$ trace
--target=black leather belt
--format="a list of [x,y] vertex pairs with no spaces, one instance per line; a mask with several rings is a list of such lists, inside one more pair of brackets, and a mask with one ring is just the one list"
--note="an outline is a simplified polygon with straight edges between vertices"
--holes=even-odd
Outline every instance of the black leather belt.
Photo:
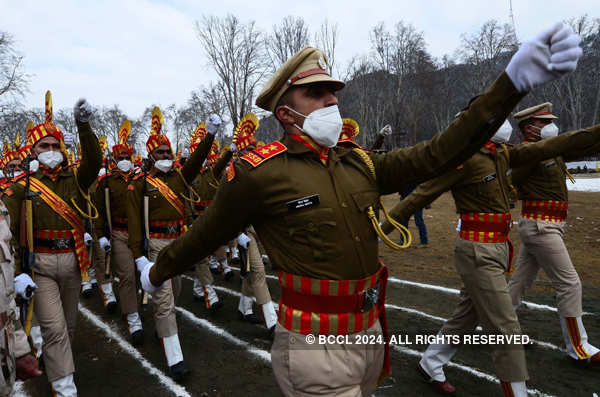
[[152,226],[151,224],[150,229],[150,233],[163,234],[180,234],[181,229],[181,225],[161,226]]
[[49,239],[39,238],[35,237],[34,240],[34,246],[38,247],[42,247],[54,250],[60,250],[71,249],[75,248],[75,243],[73,238],[67,238]]

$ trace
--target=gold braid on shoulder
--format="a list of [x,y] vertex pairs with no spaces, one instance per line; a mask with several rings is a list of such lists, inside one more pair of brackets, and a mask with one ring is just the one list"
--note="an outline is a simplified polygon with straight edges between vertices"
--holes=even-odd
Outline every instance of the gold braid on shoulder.
[[[389,214],[380,196],[379,201],[385,217],[390,224],[397,230],[398,230],[404,242],[403,244],[398,244],[392,241],[383,231],[376,216],[373,206],[369,206],[367,210],[367,214],[376,233],[386,245],[395,250],[399,250],[407,248],[412,244],[412,236],[408,229],[403,225],[394,220]],[[359,156],[367,166],[374,179],[376,179],[376,174],[374,165],[368,154],[364,150],[354,147],[353,152],[357,153]]]

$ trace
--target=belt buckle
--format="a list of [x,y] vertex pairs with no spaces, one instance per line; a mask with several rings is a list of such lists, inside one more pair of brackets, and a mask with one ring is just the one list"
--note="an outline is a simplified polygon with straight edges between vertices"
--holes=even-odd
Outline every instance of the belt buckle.
[[179,225],[171,225],[167,226],[167,234],[177,234],[179,230]]
[[69,241],[66,239],[55,239],[54,241],[55,249],[62,250],[68,249],[70,248]]
[[361,309],[361,313],[367,312],[368,311],[372,309],[377,303],[378,302],[380,285],[378,284],[372,288],[367,289],[364,293],[364,300],[363,305]]

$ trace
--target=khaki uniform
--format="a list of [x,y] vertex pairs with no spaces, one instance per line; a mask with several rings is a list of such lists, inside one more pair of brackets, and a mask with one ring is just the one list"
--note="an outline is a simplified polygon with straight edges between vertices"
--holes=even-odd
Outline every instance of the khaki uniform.
[[[157,285],[170,278],[185,271],[200,258],[205,257],[245,227],[253,225],[272,263],[292,276],[331,280],[356,280],[372,276],[379,271],[377,237],[367,212],[369,208],[377,205],[380,195],[396,192],[404,186],[420,183],[463,162],[482,146],[498,128],[521,97],[507,76],[503,73],[487,93],[475,100],[468,111],[430,141],[384,154],[370,154],[367,162],[359,152],[343,148],[330,148],[325,164],[315,152],[286,134],[281,141],[266,145],[261,156],[260,148],[243,157],[227,172],[211,205],[204,215],[196,220],[192,228],[160,253],[149,275],[152,284]],[[373,354],[367,354],[368,347],[360,346],[360,368],[350,382],[346,377],[345,351],[327,349],[328,362],[335,363],[327,378],[315,377],[311,367],[316,359],[323,358],[323,347],[312,355],[305,352],[297,357],[292,354],[290,335],[277,326],[272,353],[274,372],[285,395],[313,395],[315,390],[328,390],[329,395],[344,391],[350,395],[367,395],[373,391],[384,364],[381,344]],[[379,335],[378,321],[367,329]],[[300,386],[292,382],[300,378],[305,379]],[[285,323],[280,312],[280,326]]]
[[[94,200],[98,209],[99,217],[95,225],[96,236],[105,237],[111,241],[111,269],[119,279],[119,298],[121,309],[124,315],[138,311],[135,267],[133,255],[128,246],[128,233],[127,204],[128,192],[127,188],[133,177],[133,172],[127,175],[116,170],[101,178],[94,196]],[[107,214],[105,202],[105,188],[109,188],[109,197],[112,226],[112,234],[108,229]]]
[[18,318],[18,311],[15,303],[14,278],[14,264],[10,246],[11,234],[9,227],[10,221],[10,217],[4,203],[0,200],[0,323],[0,361],[2,364],[2,372],[0,375],[0,396],[11,396],[16,374],[16,367],[15,360],[29,353],[30,349],[25,333]]
[[[512,148],[488,143],[460,167],[420,186],[390,211],[390,215],[399,222],[405,221],[416,211],[431,203],[445,191],[451,190],[455,201],[457,211],[461,216],[461,231],[456,243],[454,263],[464,285],[461,291],[461,299],[453,315],[442,327],[441,333],[445,335],[460,335],[471,334],[480,323],[487,334],[517,335],[521,333],[520,326],[510,298],[504,273],[509,271],[509,247],[506,236],[512,223],[510,219],[510,179],[511,167],[517,167],[529,162],[553,157],[565,151],[589,147],[600,140],[600,133],[581,130],[569,133],[531,145],[521,145]],[[493,359],[499,379],[505,382],[525,381],[528,377],[522,345],[504,345],[494,346]],[[442,366],[449,361],[457,348],[438,344],[429,347],[421,362],[422,368],[436,381],[445,381]],[[502,231],[503,237],[482,236],[468,223],[477,218],[472,214],[488,214],[489,219],[505,217],[506,229]],[[387,233],[392,232],[392,226],[386,221],[381,228]]]
[[[150,182],[145,183],[143,175],[138,175],[128,187],[129,191],[127,199],[127,213],[129,240],[129,246],[135,259],[147,254],[142,251],[143,240],[142,231],[143,221],[142,217],[143,205],[143,198],[146,193],[149,197],[149,223],[156,222],[171,222],[180,220],[181,228],[185,223],[186,219],[170,203]],[[181,169],[181,175],[173,169],[166,174],[153,168],[149,174],[161,180],[182,200],[181,195],[188,194],[186,185],[182,179],[182,176],[189,184],[196,177],[210,149],[214,139],[214,135],[208,135],[200,144]],[[177,327],[175,315],[175,301],[180,290],[180,279],[176,278],[167,282],[166,286],[153,296],[154,315],[157,333],[160,338],[168,337],[177,333]],[[180,227],[174,233],[165,238],[150,238],[149,245],[148,260],[154,261],[159,251],[172,242],[177,235],[183,233]],[[153,229],[150,225],[150,234]]]
[[[565,161],[600,152],[600,144],[597,138],[595,144],[591,143],[584,149],[564,152],[564,157],[558,157],[540,162],[533,161],[514,169],[514,181],[520,199],[525,203],[562,203],[565,217],[549,217],[535,214],[531,216],[524,212],[519,221],[519,234],[522,244],[516,263],[516,271],[509,283],[510,296],[515,307],[519,305],[527,291],[535,280],[540,269],[544,270],[556,291],[557,306],[562,328],[563,336],[569,356],[577,360],[584,360],[597,354],[600,350],[588,342],[586,332],[582,322],[582,289],[580,279],[572,263],[563,240],[568,199],[566,180],[567,173]],[[584,130],[594,136],[600,135],[600,124]]]
[[[70,252],[60,253],[35,253],[34,281],[38,286],[35,295],[35,315],[41,327],[43,340],[44,360],[48,379],[52,381],[74,373],[74,365],[70,340],[74,334],[77,316],[81,278],[78,260],[73,248]],[[78,187],[72,169],[62,170],[55,181],[43,173],[41,169],[32,175],[65,201],[75,212],[74,201],[81,210],[87,207],[79,189],[86,191],[95,180],[101,165],[101,155],[98,141],[88,123],[78,125],[82,154],[81,164],[77,170]],[[43,201],[40,197],[33,198],[33,228],[36,238],[42,230],[56,231],[68,231],[72,229],[71,225]],[[11,186],[12,194],[5,200],[13,221],[11,225],[14,247],[18,250],[18,240],[15,236],[20,236],[21,204],[24,198],[24,187],[16,183]],[[20,273],[20,259],[16,257],[17,273]]]
[[[251,240],[247,251],[249,272],[246,277],[242,279],[242,294],[246,296],[255,296],[257,305],[262,305],[271,301],[271,297],[266,280],[265,267],[258,246],[258,236],[253,227],[250,227],[246,233]],[[244,266],[243,262],[241,265]]]

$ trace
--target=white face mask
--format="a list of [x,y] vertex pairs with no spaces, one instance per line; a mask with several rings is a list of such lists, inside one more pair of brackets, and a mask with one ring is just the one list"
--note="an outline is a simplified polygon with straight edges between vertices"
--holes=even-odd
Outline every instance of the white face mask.
[[35,159],[34,159],[29,162],[29,168],[30,172],[35,173],[39,168],[39,161]]
[[307,116],[300,113],[288,107],[293,112],[305,118],[303,127],[301,127],[296,124],[293,125],[316,141],[315,142],[324,147],[333,147],[337,145],[342,128],[343,122],[337,105],[334,105],[319,109],[312,112]]
[[117,167],[123,172],[129,172],[132,168],[132,162],[128,160],[122,160],[117,163]]
[[159,160],[154,163],[154,166],[159,170],[165,173],[167,173],[172,168],[173,160],[163,159],[164,160]]
[[47,151],[38,155],[39,162],[49,168],[53,169],[57,167],[63,160],[63,156],[61,152],[57,151]]
[[495,143],[500,144],[507,143],[510,139],[512,132],[513,129],[508,120],[505,120],[504,122],[498,130],[490,140]]
[[542,139],[550,138],[555,137],[558,135],[559,130],[557,126],[553,123],[551,123],[546,125],[542,128],[532,125],[531,127],[535,128],[539,130],[540,130],[540,135]]

